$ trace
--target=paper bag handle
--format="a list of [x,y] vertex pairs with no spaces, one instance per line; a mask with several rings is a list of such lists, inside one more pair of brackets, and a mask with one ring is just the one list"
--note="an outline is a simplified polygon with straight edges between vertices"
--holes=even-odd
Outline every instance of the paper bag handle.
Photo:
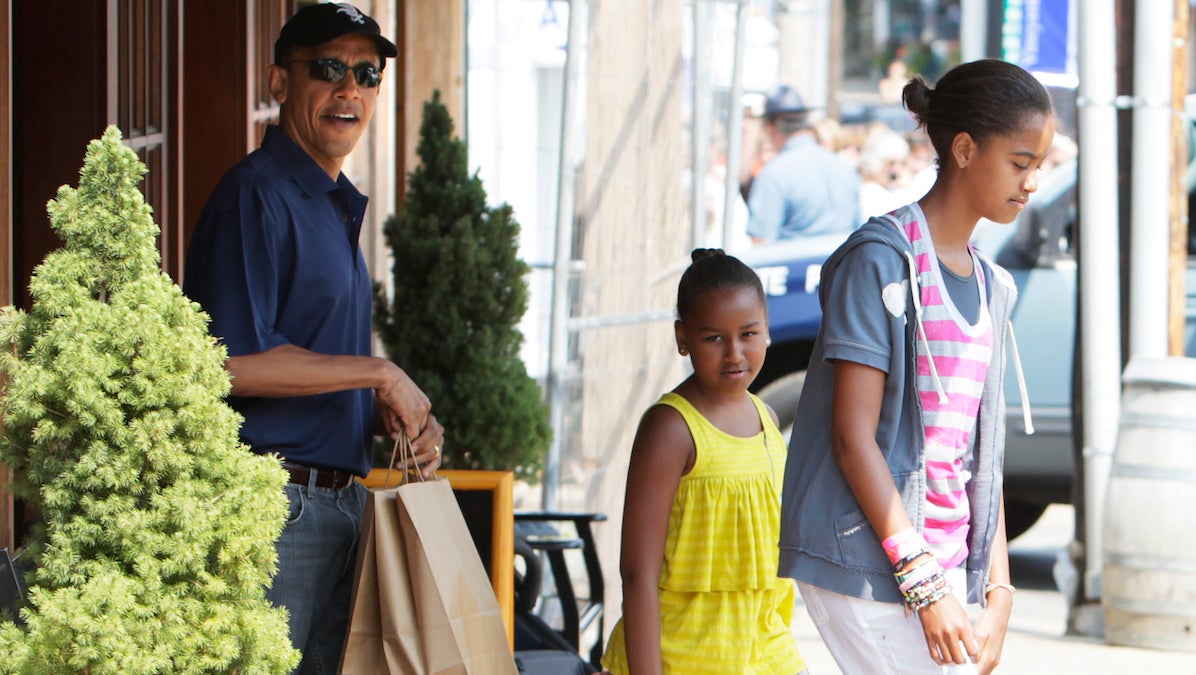
[[390,488],[390,481],[391,473],[395,465],[396,458],[402,460],[406,467],[403,478],[398,485],[402,485],[411,482],[411,473],[415,474],[420,482],[424,483],[425,479],[416,462],[413,448],[410,440],[404,432],[400,430],[396,438],[392,451],[384,484],[384,489]]

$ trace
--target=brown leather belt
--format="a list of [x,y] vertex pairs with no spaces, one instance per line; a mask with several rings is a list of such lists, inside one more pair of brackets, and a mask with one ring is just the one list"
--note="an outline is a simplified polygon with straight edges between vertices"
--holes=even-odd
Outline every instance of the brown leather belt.
[[304,485],[310,485],[311,477],[315,473],[315,486],[320,487],[338,489],[342,489],[348,486],[356,476],[354,474],[338,470],[328,469],[320,469],[290,462],[283,462],[281,467],[289,473],[289,483]]

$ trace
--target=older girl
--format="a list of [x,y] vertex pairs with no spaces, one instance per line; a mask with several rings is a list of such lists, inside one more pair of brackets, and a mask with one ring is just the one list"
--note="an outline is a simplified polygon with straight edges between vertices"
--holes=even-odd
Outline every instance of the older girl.
[[[931,88],[919,77],[907,83],[903,102],[925,129],[938,154],[939,175],[924,198],[865,224],[823,265],[820,293],[824,316],[798,409],[786,470],[783,498],[780,573],[797,580],[807,610],[844,673],[990,673],[999,661],[1012,604],[1002,493],[1006,343],[1016,352],[1010,317],[1017,292],[1008,274],[974,250],[968,241],[981,218],[1008,224],[1025,208],[1054,135],[1052,103],[1044,87],[1023,69],[1002,61],[986,60],[957,65]],[[963,608],[967,601],[985,605],[974,625]]]

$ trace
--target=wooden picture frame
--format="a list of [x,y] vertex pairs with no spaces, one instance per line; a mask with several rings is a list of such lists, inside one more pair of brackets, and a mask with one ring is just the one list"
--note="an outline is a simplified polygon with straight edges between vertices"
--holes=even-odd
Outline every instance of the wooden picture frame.
[[[489,576],[500,608],[510,644],[514,646],[514,549],[513,472],[505,471],[443,470],[436,472],[439,477],[448,480],[456,495],[467,525],[479,549],[479,555]],[[368,488],[383,488],[386,483],[387,468],[374,468],[361,482]],[[392,484],[400,478],[393,472],[391,478]]]

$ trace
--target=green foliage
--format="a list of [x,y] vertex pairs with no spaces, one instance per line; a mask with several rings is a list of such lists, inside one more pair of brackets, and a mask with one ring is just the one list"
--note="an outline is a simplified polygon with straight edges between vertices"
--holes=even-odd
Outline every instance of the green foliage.
[[391,305],[381,284],[375,288],[375,323],[390,358],[407,372],[432,400],[434,413],[445,428],[445,467],[514,471],[519,478],[536,479],[551,436],[541,392],[518,356],[522,338],[517,326],[527,307],[527,266],[517,255],[518,225],[508,204],[490,209],[479,177],[468,174],[466,144],[453,137],[453,123],[437,92],[424,107],[418,149],[422,164],[412,172],[400,216],[389,218],[383,229],[393,256],[394,299]]
[[285,610],[272,607],[263,596],[276,567],[275,544],[286,519],[285,476],[276,458],[255,455],[237,439],[241,419],[222,399],[230,390],[224,351],[207,332],[205,316],[160,269],[155,239],[157,228],[137,186],[146,169],[112,126],[88,147],[78,189],[63,186],[48,207],[52,225],[65,242],[35,270],[30,289],[35,302],[28,313],[7,306],[0,313],[0,371],[6,379],[0,461],[14,471],[13,491],[40,510],[44,519],[26,552],[34,563],[22,625],[0,621],[0,672],[25,674],[286,673],[298,663],[298,653],[290,647]]

